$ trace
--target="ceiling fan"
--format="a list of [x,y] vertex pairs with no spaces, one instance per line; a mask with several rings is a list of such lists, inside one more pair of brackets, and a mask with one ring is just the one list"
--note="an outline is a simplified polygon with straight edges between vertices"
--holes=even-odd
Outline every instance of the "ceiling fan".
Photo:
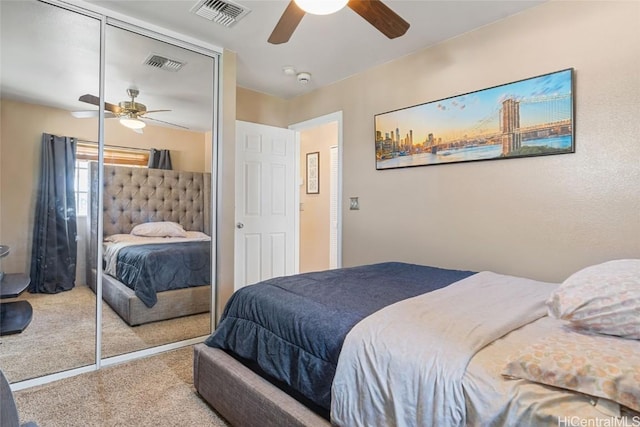
[[401,36],[405,33],[411,25],[379,0],[291,0],[269,38],[268,42],[274,44],[281,44],[287,42],[306,13],[318,14],[323,15],[333,13],[347,6],[367,21],[386,36],[391,39]]
[[[186,129],[187,127],[146,116],[147,114],[161,112],[167,112],[172,110],[147,110],[147,107],[143,104],[134,101],[139,94],[139,90],[130,88],[126,90],[131,101],[122,101],[117,105],[105,102],[104,106],[105,110],[105,118],[118,118],[121,124],[141,134],[146,124],[142,119],[155,121]],[[96,110],[90,110],[86,111],[75,111],[70,114],[77,118],[84,118],[95,117],[100,113]],[[100,101],[98,96],[86,94],[79,97],[79,101],[99,106]]]

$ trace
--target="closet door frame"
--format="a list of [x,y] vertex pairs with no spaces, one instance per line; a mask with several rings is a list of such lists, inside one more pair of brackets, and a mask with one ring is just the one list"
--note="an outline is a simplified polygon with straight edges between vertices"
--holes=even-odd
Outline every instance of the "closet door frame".
[[[214,62],[213,71],[213,92],[212,143],[211,185],[212,191],[217,188],[217,179],[218,163],[220,158],[217,154],[219,104],[219,79],[220,55],[213,51],[175,37],[112,17],[106,16],[102,38],[104,42],[107,28],[112,27],[122,29],[138,35],[174,45],[212,58]],[[115,364],[201,342],[207,337],[205,336],[197,337],[105,358],[102,357],[102,345],[101,334],[98,332],[96,341],[99,342],[96,353],[98,368]],[[214,330],[214,320],[217,316],[217,306],[216,302],[217,288],[216,252],[217,246],[215,220],[216,216],[212,216],[212,222],[211,226],[212,234],[211,266],[212,274],[212,294],[210,316],[210,331]],[[101,51],[101,89],[100,98],[103,99],[106,61],[105,54]],[[102,301],[102,274],[97,274],[97,298]],[[97,315],[98,329],[101,330],[102,324],[102,304],[100,304]],[[99,137],[100,145],[100,155],[102,156],[104,139],[103,126],[100,126],[101,132]],[[217,212],[217,198],[212,194],[212,199],[211,213]],[[103,235],[103,217],[99,216],[98,236]],[[103,188],[103,182],[102,168],[99,168],[99,189]],[[99,197],[98,213],[103,211],[102,198]],[[98,259],[102,259],[102,247],[99,247]],[[103,123],[104,118],[101,110],[100,118]],[[100,107],[104,109],[104,101]],[[102,157],[99,164],[103,164]],[[100,45],[104,48],[104,43]]]
[[[83,7],[60,0],[36,0],[38,1],[95,19],[100,22],[99,110],[98,133],[99,159],[98,188],[99,188],[98,213],[103,211],[102,200],[104,153],[104,131],[105,71],[106,66],[105,49],[105,38],[107,26],[111,26],[177,46],[213,58],[213,91],[212,96],[213,114],[211,120],[211,187],[212,191],[211,204],[211,236],[212,240],[211,259],[212,288],[210,306],[210,330],[214,331],[218,314],[217,302],[218,286],[217,274],[218,234],[219,199],[218,190],[219,174],[221,170],[220,141],[221,106],[220,83],[222,64],[222,49],[148,23],[86,3]],[[95,320],[96,324],[95,355],[94,364],[17,382],[11,384],[11,390],[16,391],[85,373],[95,371],[104,367],[202,342],[207,336],[193,338],[107,358],[102,359],[102,275],[100,270],[97,275]],[[98,218],[98,236],[103,234],[103,218],[101,214]],[[98,259],[102,259],[102,245],[98,245]]]

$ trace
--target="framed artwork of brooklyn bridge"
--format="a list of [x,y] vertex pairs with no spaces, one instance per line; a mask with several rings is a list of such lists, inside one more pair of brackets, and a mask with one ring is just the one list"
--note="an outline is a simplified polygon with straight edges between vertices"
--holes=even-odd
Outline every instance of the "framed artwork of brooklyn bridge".
[[452,97],[375,115],[375,138],[376,170],[384,169],[537,156],[571,153],[575,151],[574,130],[573,69],[563,70]]

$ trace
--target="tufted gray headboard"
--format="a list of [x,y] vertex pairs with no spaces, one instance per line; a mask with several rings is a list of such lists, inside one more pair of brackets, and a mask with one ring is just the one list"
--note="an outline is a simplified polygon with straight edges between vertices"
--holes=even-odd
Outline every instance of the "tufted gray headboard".
[[[103,219],[103,236],[129,233],[136,224],[155,221],[172,221],[181,224],[186,231],[201,231],[210,235],[211,217],[211,175],[207,173],[178,171],[109,165],[104,165]],[[90,201],[90,221],[91,239],[90,248],[94,248],[89,256],[90,267],[88,271],[95,268],[97,242],[102,240],[97,238],[98,211],[98,164],[93,161],[90,165],[91,188]]]

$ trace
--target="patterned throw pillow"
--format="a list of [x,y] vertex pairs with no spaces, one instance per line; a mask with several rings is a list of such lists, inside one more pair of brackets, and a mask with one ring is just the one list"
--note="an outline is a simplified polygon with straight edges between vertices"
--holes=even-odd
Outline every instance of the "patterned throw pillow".
[[561,319],[569,321],[576,328],[604,334],[634,339],[640,339],[640,259],[624,259],[611,261],[588,267],[575,273],[565,280],[551,295],[547,303],[549,315]]
[[602,335],[577,332],[558,328],[545,337],[525,348],[509,359],[507,365],[503,371],[503,375],[527,380],[612,400],[636,411],[640,411],[640,341],[631,340]]

